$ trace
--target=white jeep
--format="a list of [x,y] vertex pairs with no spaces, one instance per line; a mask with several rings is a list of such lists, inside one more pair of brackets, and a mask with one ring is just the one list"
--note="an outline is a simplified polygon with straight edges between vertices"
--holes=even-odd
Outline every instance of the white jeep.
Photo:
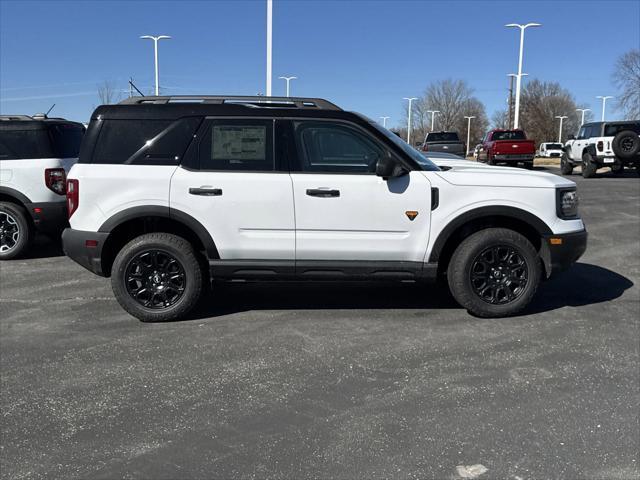
[[640,173],[640,121],[630,121],[594,122],[582,125],[576,138],[571,134],[565,144],[561,162],[561,170],[563,174],[568,175],[572,173],[575,166],[581,166],[583,177],[588,178],[594,177],[598,168],[605,167],[610,167],[613,173],[620,173],[625,167],[634,168]]
[[1,115],[0,120],[0,260],[11,259],[22,255],[27,251],[36,231],[57,235],[67,226],[67,215],[65,195],[66,173],[77,160],[83,134],[85,129],[82,124],[58,118],[48,118],[44,115],[36,116],[14,115]]
[[561,176],[464,162],[439,167],[388,130],[358,114],[347,112],[325,100],[308,98],[212,97],[140,97],[98,108],[92,116],[78,164],[69,173],[67,192],[71,228],[63,232],[63,247],[68,256],[97,275],[110,276],[114,294],[124,309],[142,321],[162,321],[184,317],[211,287],[215,296],[217,280],[373,280],[418,281],[445,278],[457,302],[477,316],[502,316],[515,314],[530,302],[541,280],[575,262],[586,249],[587,232],[578,214],[577,185]]

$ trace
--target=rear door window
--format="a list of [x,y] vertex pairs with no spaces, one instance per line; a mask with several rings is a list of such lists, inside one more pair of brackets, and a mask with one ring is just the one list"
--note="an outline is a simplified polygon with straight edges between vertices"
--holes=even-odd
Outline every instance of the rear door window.
[[605,126],[605,131],[604,136],[607,137],[618,135],[617,134],[622,131],[629,130],[633,131],[640,136],[640,122],[636,123],[620,124],[610,124]]

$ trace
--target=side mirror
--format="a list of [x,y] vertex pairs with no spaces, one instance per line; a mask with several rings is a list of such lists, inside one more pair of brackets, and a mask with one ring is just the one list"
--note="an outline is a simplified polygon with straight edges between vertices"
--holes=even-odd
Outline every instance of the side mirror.
[[404,169],[389,155],[385,155],[379,159],[376,164],[376,168],[375,172],[377,176],[381,177],[385,180],[389,178],[399,176],[405,173]]
[[569,134],[571,135],[568,135],[567,140],[575,140],[575,136],[573,134]]

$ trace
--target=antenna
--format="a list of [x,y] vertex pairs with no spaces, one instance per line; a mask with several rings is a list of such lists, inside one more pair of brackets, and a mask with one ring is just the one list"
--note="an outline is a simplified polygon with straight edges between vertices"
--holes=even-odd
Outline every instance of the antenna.
[[45,114],[45,117],[49,116],[48,115],[53,109],[56,105],[55,102]]
[[128,83],[130,84],[130,86],[134,88],[140,95],[141,96],[145,96],[135,85],[132,80],[131,78]]

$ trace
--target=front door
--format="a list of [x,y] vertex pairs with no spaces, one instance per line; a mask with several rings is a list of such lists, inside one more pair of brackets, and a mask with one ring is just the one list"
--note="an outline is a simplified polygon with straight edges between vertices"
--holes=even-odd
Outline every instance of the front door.
[[385,180],[375,175],[375,164],[382,155],[388,155],[387,148],[365,130],[354,124],[332,120],[328,121],[294,121],[291,126],[295,143],[295,158],[292,162],[292,174],[296,229],[296,265],[318,260],[327,261],[422,262],[428,241],[429,232],[431,197],[430,184],[423,172],[415,171]]
[[288,260],[293,265],[295,250],[295,239],[292,184],[288,169],[282,166],[282,159],[274,150],[274,135],[273,120],[255,119],[207,119],[198,134],[194,165],[176,169],[171,181],[170,208],[179,210],[190,215],[200,222],[210,234],[218,250],[221,260]]

